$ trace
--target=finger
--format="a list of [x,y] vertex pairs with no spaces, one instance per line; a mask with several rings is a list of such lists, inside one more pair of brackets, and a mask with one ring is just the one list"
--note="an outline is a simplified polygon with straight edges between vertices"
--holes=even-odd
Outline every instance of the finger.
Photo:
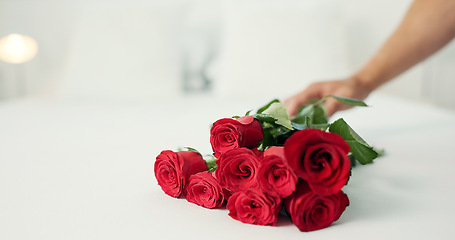
[[335,113],[340,110],[341,110],[342,105],[337,101],[333,99],[330,98],[326,100],[325,105],[326,112],[329,117],[330,117]]
[[311,99],[317,99],[321,98],[319,89],[310,86],[310,87],[296,95],[290,98],[285,100],[283,103],[287,109],[290,116],[296,115],[301,106],[308,103]]
[[335,113],[339,111],[340,111],[352,108],[352,106],[340,103],[340,102],[334,99],[330,98],[331,99],[327,99],[325,103],[326,112],[329,117],[333,115]]
[[309,100],[306,93],[303,92],[299,94],[284,101],[284,103],[283,103],[287,109],[290,116],[292,116],[296,115],[301,106],[308,102]]
[[297,112],[299,108],[299,105],[295,99],[288,99],[283,102],[287,110],[289,115],[292,116],[296,115]]

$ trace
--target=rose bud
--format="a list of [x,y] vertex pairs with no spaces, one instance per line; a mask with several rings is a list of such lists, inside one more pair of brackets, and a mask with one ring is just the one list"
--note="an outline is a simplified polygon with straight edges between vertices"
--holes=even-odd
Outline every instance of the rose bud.
[[214,178],[212,174],[208,171],[203,171],[205,172],[200,172],[191,176],[187,185],[185,197],[187,201],[203,207],[212,209],[222,207],[223,203],[229,196],[229,192],[225,191],[221,186],[218,180]]
[[289,197],[284,200],[285,208],[288,214],[290,215],[293,222],[299,229],[301,231],[305,232],[312,231],[328,227],[335,221],[338,220],[341,215],[349,204],[349,200],[346,194],[341,191],[337,193],[329,195],[319,195],[312,192],[306,181],[299,181],[295,192]]
[[210,142],[216,158],[219,158],[221,154],[225,153],[229,150],[240,148],[240,147],[253,148],[257,147],[263,139],[263,130],[260,122],[251,116],[246,116],[236,119],[228,118],[224,118],[216,121],[212,126],[210,132]]
[[185,184],[189,181],[190,176],[199,172],[205,171],[209,170],[205,161],[199,153],[192,151],[185,151],[175,152],[168,150],[164,150],[156,158],[155,164],[154,166],[155,176],[159,185],[165,193],[172,197],[179,198],[184,191]]
[[229,211],[229,216],[244,223],[250,224],[263,225],[275,225],[277,221],[279,212],[280,212],[282,205],[281,198],[271,196],[264,193],[258,188],[252,188],[247,190],[234,193],[229,199],[226,207]]
[[220,156],[216,163],[218,167],[215,171],[215,176],[220,182],[222,187],[227,189],[232,192],[243,190],[253,187],[258,187],[257,178],[257,174],[260,164],[260,160],[262,157],[262,153],[256,149],[251,150],[246,148],[237,148],[229,151]]
[[292,194],[295,189],[296,184],[298,180],[297,176],[287,163],[285,159],[283,147],[275,147],[268,148],[264,153],[264,157],[258,172],[258,181],[263,191],[284,198]]
[[297,132],[287,139],[284,145],[284,151],[288,163],[298,176],[307,181],[310,187],[315,193],[323,195],[332,194],[339,192],[343,186],[347,183],[350,172],[350,160],[347,155],[350,151],[350,147],[343,138],[336,134],[315,129],[306,129]]

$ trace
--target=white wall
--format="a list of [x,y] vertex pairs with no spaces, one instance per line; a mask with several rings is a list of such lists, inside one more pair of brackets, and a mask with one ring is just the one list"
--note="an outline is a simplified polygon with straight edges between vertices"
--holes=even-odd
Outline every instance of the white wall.
[[[13,32],[33,36],[39,44],[39,53],[32,61],[19,65],[0,63],[0,98],[11,98],[20,95],[99,97],[153,97],[152,95],[177,92],[180,86],[181,68],[180,62],[181,48],[180,38],[183,12],[186,6],[186,1],[174,0],[84,0],[80,1],[58,0],[0,0],[0,38]],[[16,81],[24,81],[25,88],[17,89],[23,84],[17,84]]]
[[[380,1],[350,0],[346,0],[346,4],[345,15],[348,20],[348,45],[350,65],[352,71],[362,66],[369,58],[381,45],[392,32],[401,20],[413,0],[384,0]],[[452,41],[438,53],[429,58],[380,88],[379,91],[415,100],[426,101],[448,108],[455,109],[455,96],[452,92],[455,87],[455,81],[453,76],[455,76],[455,42]]]
[[455,87],[455,41],[453,41],[439,52],[430,58],[424,64],[424,73],[423,96],[426,99],[438,105],[452,109],[455,109],[455,93],[454,95]]
[[[8,0],[0,0],[0,38],[11,33],[17,33],[31,36],[37,40],[39,44],[39,52],[35,59],[24,64],[16,66],[2,62],[0,62],[0,98],[6,98],[13,97],[22,92],[31,93],[53,94],[57,91],[56,87],[63,74],[67,61],[67,56],[74,20],[74,10],[77,5],[62,1],[46,1]],[[17,89],[18,85],[15,81],[19,79],[25,81],[26,89]]]
[[[380,47],[383,43],[391,34],[400,22],[412,1],[413,0],[384,0],[380,1],[362,0],[346,0],[344,14],[346,19],[347,31],[350,70],[354,71],[361,67]],[[423,75],[423,68],[421,63],[415,67],[379,89],[380,91],[413,99],[419,99],[422,97]]]
[[[41,44],[39,54],[33,61],[17,66],[0,62],[0,98],[10,98],[17,94],[15,74],[19,72],[27,82],[26,90],[28,94],[51,96],[66,94],[117,96],[144,96],[173,91],[179,93],[185,90],[210,90],[217,94],[228,94],[237,95],[254,94],[276,97],[284,97],[303,88],[312,81],[344,77],[357,69],[371,57],[398,24],[409,6],[411,0],[239,0],[136,0],[94,1],[30,0],[0,0],[0,37],[15,31],[32,36]],[[451,44],[438,54],[378,90],[412,99],[432,101],[443,106],[455,108],[455,100],[451,92],[455,85],[454,77],[455,44]]]

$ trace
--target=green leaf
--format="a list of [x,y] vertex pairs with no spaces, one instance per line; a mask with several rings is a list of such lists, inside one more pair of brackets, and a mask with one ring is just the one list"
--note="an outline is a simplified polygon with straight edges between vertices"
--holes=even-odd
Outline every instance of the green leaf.
[[339,119],[332,123],[330,128],[329,131],[332,132],[336,133],[343,137],[346,140],[355,140],[363,144],[367,144],[349,125],[345,122],[343,118],[339,118]]
[[315,110],[315,106],[313,105],[304,105],[293,118],[292,121],[293,122],[300,124],[304,124],[305,122],[306,117],[308,117],[312,118]]
[[280,101],[277,99],[275,99],[273,100],[264,106],[258,109],[257,112],[259,114],[263,113],[266,109],[267,109],[274,103],[276,103]]
[[328,122],[328,118],[323,106],[315,105],[307,105],[302,107],[296,116],[292,120],[292,124],[294,128],[298,130],[302,130],[306,128],[310,128],[319,129],[325,131],[330,125]]
[[324,123],[314,123],[311,119],[310,117],[306,117],[305,120],[305,122],[306,128],[317,129],[324,131],[330,126],[330,124],[326,122]]
[[254,117],[255,118],[262,123],[273,123],[277,121],[277,119],[269,115],[265,114],[255,114]]
[[276,123],[290,130],[294,130],[293,129],[289,115],[286,108],[282,103],[278,102],[272,102],[269,107],[263,111],[262,110],[262,114],[266,114],[276,119]]
[[302,107],[296,115],[292,120],[294,122],[299,124],[303,124],[306,120],[307,117],[311,119],[310,123],[315,124],[327,124],[328,122],[328,118],[325,110],[323,106],[315,105],[307,105],[303,107]]
[[212,155],[206,155],[203,157],[206,162],[206,164],[210,172],[212,173],[216,170],[217,166],[216,161],[217,159]]
[[302,130],[307,128],[308,127],[304,124],[297,123],[295,122],[291,122],[291,123],[294,128],[294,129],[298,130]]
[[262,124],[263,128],[263,136],[264,136],[262,141],[258,148],[258,150],[264,151],[267,147],[274,146],[282,146],[286,140],[288,138],[297,130],[291,130],[274,122],[272,123],[264,123]]
[[344,139],[345,139],[349,146],[350,146],[353,157],[363,165],[370,163],[376,158],[378,157],[378,153],[359,136],[344,120],[345,119],[340,118],[331,124],[329,130],[330,132],[335,133],[339,135]]
[[275,143],[275,139],[270,132],[265,130],[264,133],[264,137],[261,143],[258,148],[258,150],[263,151],[269,146],[273,146]]
[[370,163],[376,158],[377,158],[378,154],[373,148],[360,143],[354,140],[347,140],[348,145],[351,147],[351,151],[353,155],[357,160],[357,161],[363,165]]
[[327,95],[327,97],[332,97],[336,99],[340,102],[347,105],[354,106],[360,106],[367,107],[368,105],[364,102],[360,100],[349,98],[342,97],[331,95]]
[[312,124],[327,124],[328,122],[328,118],[325,110],[323,106],[316,105],[315,107],[314,105],[314,109],[313,116],[311,117],[312,121]]
[[278,138],[283,135],[287,134],[288,132],[292,131],[285,127],[277,125],[278,126],[269,129],[270,134],[271,133],[274,138]]

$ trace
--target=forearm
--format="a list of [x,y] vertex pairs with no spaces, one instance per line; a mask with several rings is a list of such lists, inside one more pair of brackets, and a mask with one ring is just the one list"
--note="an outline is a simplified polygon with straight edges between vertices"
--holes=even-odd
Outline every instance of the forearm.
[[410,68],[434,53],[440,49],[455,37],[455,0],[415,0],[400,25],[381,48],[366,65],[351,77],[370,92],[386,82],[392,79]]

